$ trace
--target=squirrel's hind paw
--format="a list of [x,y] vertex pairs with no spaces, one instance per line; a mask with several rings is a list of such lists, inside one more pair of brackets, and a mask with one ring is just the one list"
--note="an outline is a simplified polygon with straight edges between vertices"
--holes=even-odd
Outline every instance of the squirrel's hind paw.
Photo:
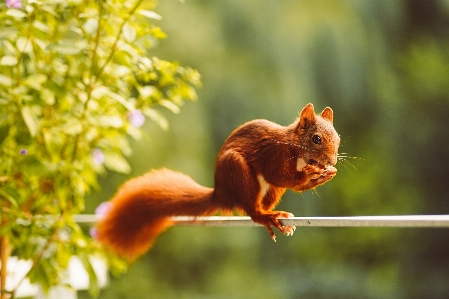
[[266,214],[259,215],[255,215],[251,216],[254,221],[261,224],[265,226],[269,233],[272,239],[276,242],[276,236],[273,231],[272,226],[279,230],[283,234],[288,236],[292,236],[297,227],[293,226],[283,226],[278,219],[284,219],[294,217],[294,215],[290,213],[281,211],[273,211]]

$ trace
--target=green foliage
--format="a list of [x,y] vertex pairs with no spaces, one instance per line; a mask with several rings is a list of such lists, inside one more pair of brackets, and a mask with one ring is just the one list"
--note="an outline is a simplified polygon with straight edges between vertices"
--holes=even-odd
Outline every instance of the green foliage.
[[[150,56],[151,50],[166,35],[154,22],[162,18],[153,11],[154,2],[109,0],[101,1],[46,1],[30,0],[22,4],[22,9],[7,8],[3,2],[0,6],[0,237],[9,239],[14,254],[21,258],[33,260],[33,265],[28,276],[32,282],[39,282],[45,290],[58,283],[71,255],[79,255],[90,270],[87,254],[96,251],[96,247],[72,219],[72,214],[83,212],[85,195],[93,188],[98,188],[97,175],[105,172],[107,168],[118,172],[129,173],[130,167],[125,157],[131,153],[128,136],[139,138],[142,121],[133,119],[144,115],[166,127],[168,122],[155,107],[159,105],[177,113],[184,100],[195,100],[200,78],[196,70]],[[93,271],[88,271],[91,275],[94,280]]]

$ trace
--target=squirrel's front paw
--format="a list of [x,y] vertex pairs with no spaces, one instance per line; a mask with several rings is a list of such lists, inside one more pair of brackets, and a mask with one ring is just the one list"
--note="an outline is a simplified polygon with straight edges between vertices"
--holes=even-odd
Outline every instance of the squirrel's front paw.
[[335,167],[331,166],[326,166],[326,167],[323,172],[320,176],[314,179],[311,179],[308,184],[304,186],[304,190],[315,188],[320,185],[321,185],[330,180],[336,175],[337,171],[337,169]]
[[308,176],[310,180],[311,179],[317,179],[325,173],[326,168],[322,168],[317,165],[307,164],[309,165],[304,166],[302,170],[302,172]]
[[330,180],[336,175],[337,171],[336,167],[330,166],[325,166],[312,164],[308,164],[301,170],[306,176],[305,180],[301,183],[292,188],[294,191],[299,192],[317,187],[317,186],[321,185]]

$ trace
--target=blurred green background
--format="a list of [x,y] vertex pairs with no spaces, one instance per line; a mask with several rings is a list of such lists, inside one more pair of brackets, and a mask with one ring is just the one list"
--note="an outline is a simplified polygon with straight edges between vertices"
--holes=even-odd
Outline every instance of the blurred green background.
[[[186,173],[203,185],[212,186],[215,156],[224,140],[235,127],[251,119],[264,118],[286,125],[293,121],[301,109],[309,102],[313,102],[318,112],[328,105],[334,110],[334,124],[342,139],[340,151],[359,158],[338,165],[339,173],[332,181],[318,188],[317,192],[287,193],[279,207],[298,216],[335,216],[421,214],[449,214],[449,0],[412,0],[382,1],[342,0],[324,1],[314,0],[292,1],[256,0],[187,0],[185,4],[175,0],[162,0],[155,11],[163,16],[160,26],[169,36],[154,50],[154,55],[195,67],[202,75],[203,87],[199,92],[199,102],[186,104],[178,116],[166,111],[171,128],[166,132],[147,120],[148,138],[133,143],[134,152],[130,159],[134,177],[153,168],[166,167]],[[345,298],[449,298],[449,231],[444,229],[364,228],[298,228],[293,237],[278,236],[278,243],[272,242],[264,228],[175,227],[162,234],[151,251],[132,265],[125,275],[112,279],[110,286],[101,293],[100,298]],[[87,212],[91,214],[99,203],[110,199],[126,176],[112,173],[101,179],[102,191],[87,198]]]

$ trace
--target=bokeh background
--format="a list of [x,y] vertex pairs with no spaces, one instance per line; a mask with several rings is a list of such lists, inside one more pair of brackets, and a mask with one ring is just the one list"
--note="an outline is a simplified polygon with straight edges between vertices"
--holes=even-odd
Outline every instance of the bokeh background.
[[[186,104],[178,116],[162,109],[171,126],[167,132],[147,120],[146,126],[147,137],[133,143],[134,152],[130,159],[134,177],[153,168],[166,167],[186,173],[203,185],[212,186],[215,157],[223,141],[234,128],[250,119],[263,118],[285,125],[291,123],[306,104],[312,102],[318,111],[329,105],[334,111],[334,124],[342,139],[341,152],[356,158],[338,165],[338,176],[314,192],[287,193],[279,207],[298,216],[338,216],[416,214],[449,214],[449,0],[398,0],[394,1],[324,0],[279,1],[267,0],[187,0],[183,3],[175,0],[162,0],[155,11],[164,17],[159,24],[169,36],[154,51],[154,55],[169,60],[175,60],[198,69],[202,76],[203,87],[199,91],[199,102]],[[125,275],[112,279],[109,287],[101,292],[100,298],[442,298],[449,298],[449,231],[445,229],[375,228],[298,228],[293,237],[278,236],[278,243],[272,242],[264,228],[173,227],[160,237],[151,251],[131,266]],[[98,204],[109,199],[128,176],[111,173],[101,179],[102,191],[87,198],[87,212],[92,213]]]

